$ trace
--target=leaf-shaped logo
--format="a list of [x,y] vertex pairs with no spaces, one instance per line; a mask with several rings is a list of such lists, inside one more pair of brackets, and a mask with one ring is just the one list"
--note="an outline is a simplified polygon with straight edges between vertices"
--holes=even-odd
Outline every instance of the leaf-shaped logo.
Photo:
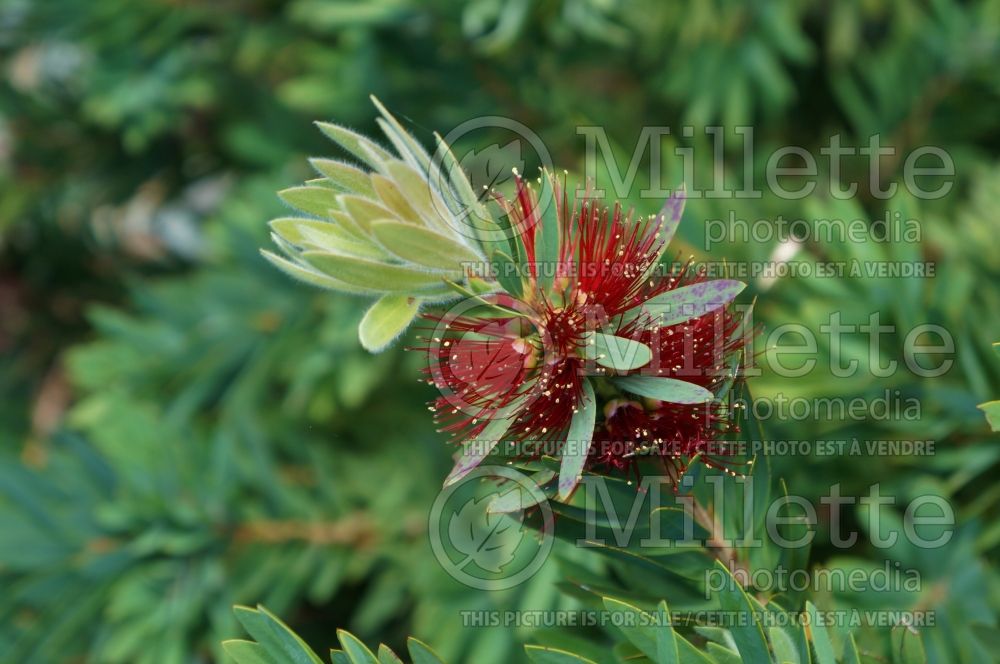
[[513,177],[512,167],[523,173],[525,164],[522,153],[522,143],[520,139],[515,139],[503,146],[493,144],[479,151],[471,150],[463,156],[460,162],[462,168],[468,174],[474,190],[478,194],[484,191],[484,187],[489,190],[504,183]]
[[[540,486],[555,477],[553,471],[537,473],[532,478],[507,465],[479,465],[457,482],[446,484],[432,505],[428,523],[431,548],[435,557],[450,576],[471,588],[494,591],[512,588],[526,581],[540,570],[553,546],[554,517],[545,493]],[[495,491],[483,495],[479,492],[483,478],[506,481],[494,485]],[[525,509],[530,509],[532,531],[537,530],[539,537],[525,537]]]
[[451,544],[457,551],[466,557],[455,565],[461,570],[471,563],[489,572],[498,574],[514,559],[517,549],[524,537],[524,527],[520,520],[508,515],[492,513],[486,510],[488,505],[496,496],[491,495],[478,499],[470,499],[461,509],[454,513],[448,525],[448,533]]

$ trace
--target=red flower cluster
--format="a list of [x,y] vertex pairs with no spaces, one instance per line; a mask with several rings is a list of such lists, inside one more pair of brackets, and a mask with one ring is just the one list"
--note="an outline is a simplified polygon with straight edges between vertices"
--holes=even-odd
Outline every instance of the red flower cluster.
[[[615,384],[614,377],[637,375],[680,380],[714,393],[734,370],[730,359],[744,347],[739,316],[725,303],[675,323],[662,324],[654,306],[661,295],[702,283],[709,295],[714,285],[687,264],[669,274],[659,274],[661,257],[681,218],[683,191],[671,198],[660,214],[644,219],[623,212],[618,203],[609,209],[585,195],[570,202],[565,189],[551,179],[543,180],[541,196],[518,178],[515,200],[498,199],[511,228],[511,261],[503,251],[493,268],[515,273],[499,280],[508,292],[494,292],[469,299],[445,314],[429,317],[435,326],[422,349],[428,353],[428,378],[442,393],[430,406],[443,430],[452,433],[457,441],[475,441],[496,418],[510,419],[501,440],[517,442],[522,455],[557,454],[572,420],[584,403],[584,381],[591,380],[599,407],[586,466],[628,471],[643,456],[661,459],[668,473],[677,476],[694,455],[711,465],[726,466],[714,444],[731,426],[731,413],[722,402],[677,403],[643,396]],[[640,343],[651,358],[640,366],[595,362],[594,333]],[[551,249],[552,238],[558,238],[558,250]],[[558,232],[545,226],[555,222]]]

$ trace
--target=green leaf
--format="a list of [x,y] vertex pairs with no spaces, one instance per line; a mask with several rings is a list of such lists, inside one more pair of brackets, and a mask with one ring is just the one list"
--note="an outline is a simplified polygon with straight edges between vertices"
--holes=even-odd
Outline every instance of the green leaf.
[[856,644],[855,639],[853,634],[848,634],[844,649],[843,664],[862,664],[861,657]]
[[339,191],[340,191],[331,181],[324,177],[318,177],[305,180],[303,185],[313,187],[324,187]]
[[506,292],[515,297],[520,297],[523,291],[523,285],[522,276],[520,272],[521,266],[516,264],[514,260],[506,253],[500,250],[496,250],[492,253],[491,260],[491,266],[498,282]]
[[355,294],[362,294],[377,295],[381,292],[367,288],[347,283],[311,268],[300,265],[266,250],[261,250],[262,256],[283,272],[296,279],[317,287]]
[[337,636],[343,650],[348,656],[353,664],[379,664],[378,660],[374,654],[356,637],[344,630],[337,630]]
[[[446,285],[464,298],[469,300],[473,300],[480,305],[503,317],[526,317],[526,314],[500,305],[492,301],[485,296],[492,291],[487,291],[480,293],[475,292],[463,284],[459,284],[449,280],[445,280]],[[477,280],[473,278],[468,280],[469,286],[473,286]]]
[[554,279],[556,267],[560,254],[560,226],[551,175],[543,170],[541,177],[541,182],[536,211],[539,226],[531,231],[535,233],[536,241],[536,247],[535,258],[538,275],[538,286],[544,291],[550,290]]
[[527,645],[525,650],[530,660],[537,664],[598,664],[592,660],[583,657],[564,650],[549,647],[533,645]]
[[641,376],[614,377],[613,382],[622,389],[641,396],[673,403],[692,404],[707,402],[713,398],[712,392],[702,387],[679,379]]
[[466,206],[469,211],[478,210],[482,205],[473,189],[468,177],[453,153],[450,147],[436,131],[435,136],[437,147],[437,154],[440,155],[441,168],[447,171],[448,179],[460,202]]
[[686,202],[686,186],[682,182],[672,193],[665,202],[658,214],[660,221],[660,230],[663,247],[660,252],[662,254],[673,238],[681,220]]
[[413,664],[444,664],[438,656],[429,646],[414,637],[410,637],[407,641],[408,650]]
[[776,664],[800,664],[799,654],[793,639],[786,631],[779,627],[769,627],[769,633],[773,651],[775,656]]
[[336,186],[345,191],[371,197],[376,195],[369,174],[352,165],[331,159],[315,158],[309,160],[311,165],[320,173]]
[[348,213],[344,211],[334,211],[330,213],[330,218],[346,231],[354,235],[359,239],[372,244],[370,234],[365,226],[364,227]]
[[387,168],[400,193],[417,212],[428,226],[449,233],[455,233],[458,229],[452,228],[448,218],[449,209],[433,185],[409,165],[399,160],[394,160],[388,164]]
[[[378,160],[385,161],[392,159],[392,155],[377,145],[374,141],[343,126],[327,122],[316,122],[317,127],[329,138],[360,160],[376,169],[380,166]],[[377,159],[372,159],[373,154]]]
[[658,606],[658,625],[656,629],[656,655],[654,659],[658,664],[679,664],[680,660],[678,637],[673,628],[667,603],[663,599]]
[[281,664],[268,655],[266,649],[258,643],[244,640],[234,640],[222,641],[222,646],[226,653],[235,660],[236,664]]
[[558,485],[559,498],[566,500],[579,483],[593,437],[596,419],[597,403],[593,388],[589,380],[584,378],[582,387],[583,391],[582,400],[572,417],[565,442],[561,451],[561,460]]
[[385,295],[375,302],[365,314],[359,326],[359,335],[362,346],[370,352],[377,353],[386,348],[407,329],[418,313],[421,300],[412,296],[398,295]]
[[301,257],[316,269],[337,279],[360,288],[385,292],[414,292],[439,286],[444,287],[443,278],[459,278],[462,273],[434,273],[419,269],[389,264],[325,252],[305,251]]
[[372,184],[380,201],[397,216],[401,219],[416,225],[423,225],[423,219],[401,192],[395,182],[381,175],[373,175]]
[[627,338],[597,332],[589,333],[586,343],[586,359],[595,361],[599,365],[621,371],[628,371],[637,369],[648,364],[652,358],[652,350],[644,344]]
[[377,654],[379,664],[405,664],[389,647],[384,644],[380,644]]
[[709,313],[724,306],[733,300],[747,286],[740,281],[721,279],[696,283],[669,291],[646,301],[642,306],[652,315],[661,327],[672,326]]
[[271,229],[287,242],[297,246],[309,249],[317,249],[369,258],[385,258],[386,254],[370,240],[363,240],[339,224],[315,219],[290,217],[277,219],[270,222]]
[[438,269],[463,270],[464,263],[478,263],[482,260],[470,249],[464,245],[434,231],[426,228],[407,223],[387,220],[373,222],[371,228],[373,236],[387,251],[403,260],[419,265]]
[[716,561],[715,565],[717,569],[726,575],[725,587],[718,593],[723,611],[744,614],[749,620],[736,620],[734,625],[729,630],[737,647],[742,661],[747,664],[771,664],[766,638],[758,615],[746,593],[721,561]]
[[373,94],[370,98],[384,119],[377,120],[379,125],[404,160],[420,171],[426,172],[430,163],[430,157],[423,148],[402,126],[395,118]]
[[[633,605],[608,597],[604,597],[603,602],[605,609],[610,612],[624,614],[621,620],[612,622],[633,645],[655,662],[666,664],[677,661],[676,642],[671,639],[672,651],[664,646],[664,652],[670,654],[674,658],[664,660],[660,659],[660,652],[658,632],[664,628],[658,627],[655,618]],[[672,628],[665,628],[672,633]]]
[[976,407],[984,412],[986,419],[992,431],[996,432],[1000,430],[1000,400],[995,400],[980,404]]
[[699,650],[687,640],[677,635],[678,652],[680,664],[715,664],[711,658],[703,652]]
[[513,420],[509,417],[504,417],[497,414],[474,439],[467,441],[462,453],[443,484],[447,487],[459,481],[480,464],[490,453],[509,428]]
[[279,198],[295,209],[320,218],[329,218],[331,211],[341,209],[337,197],[339,192],[327,187],[320,187],[310,186],[308,187],[293,187],[278,192]]
[[[465,224],[465,228],[474,232],[484,252],[489,254],[488,239],[494,239],[489,236],[488,231],[495,231],[499,228],[490,220],[486,206],[477,197],[465,172],[447,144],[439,134],[434,132],[437,146],[435,156],[438,169],[445,173],[429,173],[429,177],[441,183],[441,194],[455,218],[450,219],[448,225],[454,228],[459,224]],[[444,184],[445,174],[450,187]],[[466,221],[470,217],[474,218],[471,223]]]
[[836,659],[832,642],[826,628],[821,622],[821,617],[816,607],[810,602],[806,602],[806,610],[809,620],[809,630],[810,640],[817,656],[817,664],[836,664]]
[[713,661],[717,664],[746,664],[747,660],[741,658],[739,654],[728,648],[714,642],[709,642],[706,647],[709,654]]
[[394,213],[382,205],[370,199],[355,195],[342,194],[337,197],[338,203],[359,227],[363,229],[365,233],[370,233],[372,221],[397,218]]
[[891,632],[891,653],[894,664],[926,664],[927,657],[920,633],[905,625],[901,625],[893,628]]
[[293,632],[278,618],[259,605],[256,610],[238,605],[234,610],[238,620],[252,637],[264,648],[269,656],[279,662],[291,664],[322,664],[322,660]]

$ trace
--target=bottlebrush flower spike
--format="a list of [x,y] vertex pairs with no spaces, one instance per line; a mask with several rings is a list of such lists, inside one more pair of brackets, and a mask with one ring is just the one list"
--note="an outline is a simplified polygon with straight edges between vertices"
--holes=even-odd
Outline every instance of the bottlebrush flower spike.
[[544,173],[537,193],[518,177],[514,200],[498,198],[512,231],[508,245],[492,252],[492,263],[506,292],[479,297],[476,307],[460,307],[442,316],[429,316],[437,324],[423,348],[429,357],[429,379],[443,394],[431,406],[443,430],[467,444],[447,482],[459,481],[502,441],[519,444],[515,453],[532,458],[547,453],[561,458],[557,493],[564,499],[574,490],[585,467],[626,471],[637,468],[639,457],[659,457],[668,473],[676,477],[685,469],[685,460],[696,456],[711,466],[727,467],[715,444],[732,425],[730,411],[714,398],[735,370],[733,359],[745,347],[739,318],[729,305],[745,286],[738,280],[707,280],[689,264],[675,274],[659,274],[660,259],[680,220],[684,201],[683,188],[668,200],[659,214],[643,219],[624,212],[618,204],[609,208],[585,197],[569,199],[565,186]]
[[[382,116],[378,121],[394,151],[338,125],[319,123],[320,129],[355,158],[356,163],[314,158],[312,165],[324,176],[279,193],[300,214],[271,221],[272,237],[285,256],[263,251],[265,257],[289,275],[320,287],[379,298],[360,322],[361,343],[372,352],[386,347],[410,325],[423,307],[464,298],[443,313],[423,314],[432,329],[418,347],[428,355],[428,381],[442,392],[430,407],[441,427],[463,446],[448,482],[460,480],[503,442],[523,457],[559,457],[558,494],[566,499],[576,486],[584,469],[638,472],[639,459],[657,459],[668,473],[678,477],[691,457],[725,469],[728,460],[715,444],[735,424],[722,398],[736,379],[745,342],[743,320],[729,306],[745,285],[733,280],[708,280],[689,263],[680,270],[662,274],[661,259],[681,219],[685,196],[681,188],[656,215],[646,218],[573,194],[551,174],[543,173],[536,189],[516,175],[516,190],[510,199],[491,191],[496,214],[478,196],[442,139],[432,158],[373,97]],[[473,229],[467,222],[470,213],[478,225]]]

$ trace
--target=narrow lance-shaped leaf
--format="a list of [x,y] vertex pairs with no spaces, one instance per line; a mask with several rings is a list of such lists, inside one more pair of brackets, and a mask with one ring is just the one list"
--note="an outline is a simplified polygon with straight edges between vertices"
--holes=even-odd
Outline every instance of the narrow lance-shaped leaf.
[[345,127],[330,122],[316,122],[317,127],[329,138],[334,141],[358,159],[375,168],[379,167],[379,162],[392,159],[392,155],[380,147],[372,140]]
[[686,201],[686,187],[683,182],[672,193],[665,202],[658,214],[660,225],[660,234],[663,244],[663,250],[667,247],[673,238],[680,223],[683,213]]
[[809,628],[810,640],[816,653],[818,664],[836,664],[836,659],[832,642],[826,627],[822,623],[822,617],[816,607],[810,602],[806,602],[806,610],[809,620]]
[[[387,167],[388,171],[400,192],[420,215],[428,226],[455,236],[457,240],[466,241],[463,235],[449,225],[451,211],[438,192],[438,186],[449,187],[446,181],[432,182],[404,162],[396,160],[389,163]],[[443,174],[439,174],[439,178],[444,178]]]
[[340,206],[337,200],[337,191],[327,187],[293,187],[278,192],[278,196],[287,204],[300,211],[322,218],[328,218],[331,210],[337,210]]
[[799,653],[791,636],[781,626],[771,626],[768,631],[777,664],[800,664]]
[[403,660],[398,657],[389,647],[384,644],[380,644],[378,649],[377,656],[379,664],[404,664]]
[[659,621],[656,633],[656,655],[654,659],[658,664],[680,664],[678,637],[673,628],[669,610],[665,600],[661,600],[657,608]]
[[639,376],[616,377],[613,382],[621,388],[638,395],[650,398],[673,403],[694,404],[707,402],[713,398],[713,394],[705,388],[689,382],[671,378]]
[[430,162],[430,157],[423,148],[402,126],[398,121],[375,96],[371,94],[370,98],[385,120],[379,119],[378,123],[403,158],[417,169],[426,172]]
[[736,651],[711,640],[706,645],[707,654],[711,657],[714,664],[746,664],[746,660],[742,659]]
[[525,647],[525,651],[531,661],[535,664],[597,664],[592,660],[575,654],[565,650],[544,646],[529,645]]
[[643,278],[648,280],[656,270],[664,253],[668,248],[671,241],[675,234],[681,220],[686,200],[686,186],[682,183],[672,193],[664,203],[659,212],[650,219],[651,223],[659,223],[659,236],[661,244]]
[[745,664],[772,664],[765,635],[757,612],[746,593],[729,571],[725,564],[716,560],[715,571],[725,575],[724,587],[719,593],[722,609],[732,615],[739,613],[744,616],[735,620],[730,632],[739,652],[740,657]]
[[[655,662],[666,664],[659,657],[659,648],[657,632],[661,629],[651,617],[638,607],[610,597],[603,597],[603,605],[610,612],[625,614],[622,618],[613,622],[629,641],[644,654]],[[676,643],[673,643],[673,653],[675,663],[677,655]],[[669,649],[665,649],[665,653],[669,653]]]
[[573,491],[579,482],[587,457],[593,437],[597,407],[595,395],[589,380],[584,379],[582,393],[582,400],[571,420],[567,436],[561,452],[561,461],[558,486],[558,492],[561,499],[566,499]]
[[485,457],[489,455],[511,425],[512,419],[508,417],[503,417],[497,414],[474,439],[467,442],[456,464],[444,482],[444,486],[449,486],[459,481],[479,465]]
[[286,274],[296,279],[317,287],[354,294],[378,295],[381,291],[344,282],[321,272],[313,268],[303,266],[266,250],[261,250],[261,255],[273,265]]
[[376,220],[396,218],[395,214],[387,208],[372,200],[361,196],[344,194],[337,197],[338,203],[357,225],[367,233],[371,231],[371,223]]
[[734,299],[745,287],[744,283],[734,280],[721,279],[696,283],[669,291],[646,301],[643,306],[654,318],[659,326],[664,327],[675,325],[699,317],[723,307]]
[[677,636],[679,659],[682,664],[720,664],[712,659],[703,651],[697,648],[689,641],[683,637]]
[[434,273],[419,269],[383,263],[324,252],[307,251],[302,254],[303,259],[319,271],[331,275],[335,275],[335,279],[360,287],[385,292],[401,291],[412,292],[439,286],[445,290],[443,278],[456,279],[460,278],[462,273],[458,271]]
[[389,252],[405,261],[435,269],[464,271],[463,264],[474,264],[479,262],[479,257],[464,245],[455,242],[449,238],[429,229],[391,220],[383,220],[372,223],[372,233],[377,242]]
[[363,240],[339,224],[315,219],[290,217],[272,220],[269,224],[273,231],[288,243],[307,249],[317,249],[369,258],[382,259],[387,257],[385,252],[369,240]]
[[424,224],[422,217],[414,208],[409,201],[401,192],[397,184],[388,178],[380,175],[373,175],[371,181],[374,189],[381,203],[401,219],[416,225]]
[[337,630],[337,636],[343,650],[348,656],[353,664],[379,664],[378,660],[374,654],[355,636],[344,630]]
[[342,211],[334,211],[330,213],[330,218],[346,231],[358,238],[365,241],[370,241],[370,235],[367,229],[361,226],[359,222],[355,220],[349,213]]
[[984,412],[987,422],[993,432],[1000,431],[1000,400],[996,400],[977,405],[977,408]]
[[367,350],[374,353],[383,350],[387,347],[406,330],[418,313],[420,300],[412,296],[398,295],[385,295],[373,304],[364,316],[359,326],[359,336],[362,346]]
[[[504,317],[527,317],[526,313],[503,306],[484,296],[492,291],[478,293],[467,287],[449,280],[445,280],[446,285],[464,298],[472,300],[493,312]],[[475,279],[469,279],[469,285],[475,283]]]
[[928,660],[920,632],[907,625],[896,625],[892,630],[890,636],[890,642],[892,650],[893,661],[899,664],[926,664]]
[[652,350],[644,344],[627,338],[595,332],[590,334],[585,347],[587,352],[587,359],[593,360],[599,365],[621,371],[627,371],[640,368],[648,364],[652,358]]
[[560,233],[557,205],[552,180],[552,175],[543,170],[541,177],[540,189],[535,214],[539,225],[531,231],[535,233],[536,241],[536,252],[535,256],[539,287],[544,291],[548,291],[552,286],[560,253]]
[[268,655],[266,649],[258,643],[244,640],[233,639],[222,642],[222,646],[225,652],[238,664],[277,664],[277,662]]
[[314,158],[309,160],[311,165],[321,174],[325,176],[328,180],[342,190],[371,197],[376,195],[369,174],[352,165],[330,159]]
[[512,257],[501,250],[497,250],[492,253],[491,266],[497,280],[501,287],[510,294],[516,297],[520,297],[523,291],[523,283],[520,271],[523,267],[516,263]]
[[233,609],[238,620],[247,631],[264,649],[271,659],[292,664],[322,664],[322,660],[289,628],[279,619],[260,605],[255,609],[238,605]]
[[862,664],[861,657],[853,634],[848,634],[848,636],[844,648],[843,664]]
[[444,664],[440,658],[428,645],[413,637],[409,637],[407,641],[408,650],[413,664]]
[[[494,240],[487,231],[497,231],[496,224],[492,222],[486,207],[477,196],[465,172],[447,144],[439,134],[434,133],[438,145],[434,163],[443,173],[430,172],[429,177],[435,181],[442,180],[440,192],[451,210],[454,217],[446,221],[455,231],[467,236],[474,235],[485,252],[489,253],[491,243],[487,240]],[[451,186],[445,186],[444,174]]]

